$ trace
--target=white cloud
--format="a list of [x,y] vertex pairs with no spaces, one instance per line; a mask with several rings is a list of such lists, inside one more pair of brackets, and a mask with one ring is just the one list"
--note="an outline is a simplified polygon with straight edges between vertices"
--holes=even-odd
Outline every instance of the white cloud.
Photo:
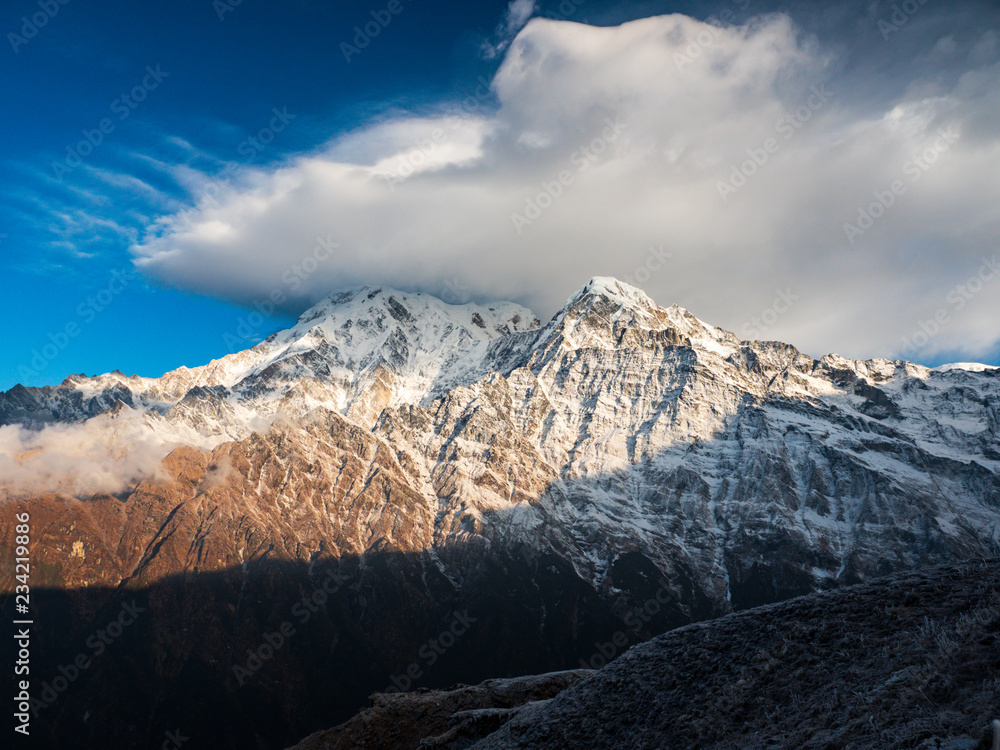
[[[385,284],[440,294],[458,287],[478,298],[514,298],[547,315],[592,274],[631,277],[661,304],[680,303],[705,319],[744,334],[751,318],[770,306],[777,288],[790,288],[799,299],[759,336],[787,340],[816,355],[835,350],[847,356],[896,355],[928,319],[945,310],[949,321],[924,346],[921,357],[948,350],[975,359],[1000,341],[1000,274],[959,306],[951,294],[996,253],[1000,222],[1000,140],[995,116],[1000,76],[994,32],[981,33],[957,82],[911,80],[898,94],[861,107],[831,52],[779,14],[759,18],[742,27],[717,27],[674,14],[603,28],[536,18],[529,21],[510,46],[492,84],[500,105],[494,113],[470,115],[457,106],[436,117],[399,117],[359,129],[275,170],[247,169],[220,198],[162,218],[133,250],[141,267],[166,283],[249,303],[282,286],[282,275],[328,235],[340,244],[339,255],[310,274],[299,290],[303,304],[336,289],[363,283]],[[883,214],[861,235],[849,237],[843,226],[859,222],[859,208]],[[905,188],[888,209],[868,208],[898,180]],[[752,174],[733,191],[719,190],[740,169]],[[525,226],[511,216],[534,214],[529,202],[550,204]],[[658,263],[650,247],[670,253],[669,265],[647,271]],[[511,19],[526,17],[525,5],[514,4]],[[608,123],[621,123],[611,138]]]
[[57,490],[77,495],[104,492],[113,493],[144,479],[169,479],[160,462],[178,444],[167,441],[137,413],[125,414],[121,419],[95,418],[83,423],[51,425],[38,430],[29,430],[17,425],[0,426],[0,490],[35,492]]
[[488,59],[499,57],[509,46],[511,42],[537,10],[537,3],[533,0],[511,0],[506,11],[504,18],[498,26],[494,33],[494,38],[483,42],[482,49],[484,56]]
[[[16,424],[0,426],[0,497],[13,493],[57,491],[80,496],[103,492],[113,493],[132,488],[142,480],[172,481],[161,461],[181,445],[207,451],[230,439],[238,439],[252,432],[266,432],[275,421],[284,417],[280,414],[264,415],[250,414],[232,434],[213,430],[211,426],[196,420],[197,424],[186,422],[182,413],[177,419],[164,418],[154,411],[123,407],[77,423],[54,423],[33,430]],[[230,466],[220,466],[209,478],[214,485],[226,477]]]

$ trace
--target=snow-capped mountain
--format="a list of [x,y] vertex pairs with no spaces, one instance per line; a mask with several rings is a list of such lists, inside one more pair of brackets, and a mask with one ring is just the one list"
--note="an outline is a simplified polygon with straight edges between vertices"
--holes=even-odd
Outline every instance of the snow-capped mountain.
[[[432,533],[426,539],[387,538],[390,544],[420,549],[511,534],[565,555],[584,579],[601,589],[624,551],[640,554],[668,579],[682,563],[713,602],[731,602],[736,588],[763,574],[761,597],[771,598],[875,570],[998,548],[1000,531],[1000,371],[959,366],[931,369],[895,360],[849,361],[832,354],[816,361],[785,344],[741,340],[677,307],[660,308],[641,291],[610,278],[594,278],[543,327],[529,310],[511,303],[452,306],[425,294],[366,288],[330,296],[303,314],[294,326],[249,349],[193,369],[181,368],[154,380],[115,373],[91,378],[72,376],[57,388],[14,388],[0,399],[2,422],[36,428],[54,422],[117,425],[141,421],[151,438],[160,437],[164,454],[182,443],[207,451],[226,441],[265,437],[276,419],[300,427],[338,415],[377,445],[385,445],[408,468],[407,485],[421,498]],[[359,551],[372,542],[362,534],[352,540]],[[282,500],[294,506],[302,499],[290,494]],[[135,427],[123,432],[134,443]]]
[[6,394],[0,414],[3,423],[35,426],[54,421],[81,421],[104,411],[116,402],[176,418],[185,397],[202,395],[207,390],[234,406],[229,423],[218,425],[222,431],[233,430],[232,435],[243,435],[250,416],[240,411],[237,406],[252,403],[254,415],[268,415],[279,411],[293,417],[319,405],[364,419],[389,404],[419,400],[429,392],[445,390],[449,380],[480,368],[490,341],[539,326],[538,321],[528,309],[506,301],[492,305],[449,305],[429,295],[365,288],[329,296],[304,313],[292,328],[275,334],[259,344],[195,368],[181,367],[158,378],[127,377],[118,371],[96,377],[70,376],[58,388],[26,389],[17,387]]
[[[901,361],[809,357],[788,344],[741,340],[677,307],[660,308],[641,291],[613,279],[595,277],[543,326],[530,311],[511,303],[452,306],[426,295],[367,288],[330,296],[302,315],[295,326],[250,348],[193,369],[181,368],[158,378],[72,376],[55,388],[15,388],[0,396],[0,492],[41,521],[34,554],[51,587],[156,587],[171,576],[223,575],[199,616],[213,622],[205,637],[228,654],[182,652],[164,635],[157,669],[176,656],[176,675],[194,663],[224,682],[242,653],[230,636],[251,649],[291,598],[313,590],[317,566],[336,567],[346,579],[342,606],[323,615],[372,660],[356,691],[378,689],[459,606],[478,619],[477,631],[440,661],[441,676],[464,680],[571,667],[618,631],[634,640],[686,622],[927,563],[1000,553],[1000,370],[960,366],[932,369]],[[293,714],[299,692],[276,685],[272,691]],[[276,562],[307,566],[276,579],[267,570]],[[75,436],[91,447],[67,459],[67,442]],[[304,652],[296,669],[316,669]],[[13,545],[12,529],[3,529],[2,546]],[[331,664],[353,663],[337,650]],[[95,478],[78,469],[97,464]]]

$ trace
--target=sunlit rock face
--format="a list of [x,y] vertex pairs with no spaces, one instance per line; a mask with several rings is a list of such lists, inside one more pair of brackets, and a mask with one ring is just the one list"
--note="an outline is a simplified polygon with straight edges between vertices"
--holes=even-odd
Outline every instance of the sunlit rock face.
[[[613,279],[594,278],[543,326],[530,311],[512,303],[450,305],[427,295],[368,288],[330,296],[302,315],[297,324],[244,351],[153,379],[115,374],[70,377],[57,388],[13,388],[0,398],[0,495],[33,517],[34,585],[68,593],[77,610],[66,627],[85,636],[90,617],[123,591],[157,591],[157,618],[177,615],[179,585],[211,588],[185,616],[205,633],[204,648],[191,650],[153,625],[146,635],[162,684],[173,686],[187,668],[203,673],[225,709],[249,722],[245,741],[286,742],[350,715],[459,608],[477,618],[462,646],[440,657],[438,680],[467,680],[590,665],[595,645],[622,631],[632,643],[686,622],[927,563],[997,555],[1000,546],[1000,371],[966,366],[933,370],[902,361],[811,358],[787,344],[741,340],[677,307],[660,308],[641,291]],[[332,569],[344,579],[323,609],[325,626],[276,659],[283,677],[256,687],[286,708],[285,724],[257,724],[231,669],[296,600],[315,591],[317,576]],[[340,715],[302,699],[317,674],[355,672],[350,689],[339,683]],[[348,643],[369,655],[363,671],[345,651]],[[302,645],[323,642],[324,658],[311,661]],[[0,528],[0,547],[12,549],[14,528]]]

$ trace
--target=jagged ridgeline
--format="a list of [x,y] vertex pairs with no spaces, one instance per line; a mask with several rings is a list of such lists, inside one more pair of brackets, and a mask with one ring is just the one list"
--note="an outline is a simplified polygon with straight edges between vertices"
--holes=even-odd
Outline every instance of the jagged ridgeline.
[[[427,295],[368,288],[332,295],[304,313],[294,327],[241,352],[153,379],[121,375],[73,376],[56,388],[15,388],[0,396],[7,459],[0,494],[32,517],[40,637],[39,674],[53,676],[87,646],[87,639],[132,600],[145,611],[44,710],[50,744],[98,740],[111,731],[142,747],[180,726],[214,747],[281,747],[354,714],[373,691],[601,665],[597,645],[620,642],[615,652],[677,625],[921,565],[997,555],[1000,517],[1000,377],[997,370],[964,367],[933,370],[902,361],[808,357],[786,343],[743,341],[677,307],[661,308],[639,290],[611,279],[595,278],[543,326],[530,311],[513,303],[450,305]],[[2,550],[13,549],[13,529],[4,527]],[[469,618],[460,635],[452,631],[457,616]]]

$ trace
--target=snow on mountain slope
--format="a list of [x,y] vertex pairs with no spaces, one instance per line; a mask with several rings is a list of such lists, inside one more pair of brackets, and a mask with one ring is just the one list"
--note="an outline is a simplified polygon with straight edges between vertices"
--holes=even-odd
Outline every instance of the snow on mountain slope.
[[[486,343],[493,339],[537,327],[538,321],[526,308],[507,302],[484,306],[469,304],[459,306],[447,304],[431,296],[365,287],[328,297],[303,314],[293,328],[276,334],[252,350],[255,356],[248,361],[230,362],[224,359],[205,367],[204,374],[208,382],[232,388],[247,380],[258,378],[277,366],[285,369],[286,378],[322,375],[354,385],[381,367],[400,376],[403,389],[396,397],[401,400],[419,398],[444,372],[473,368],[482,359]],[[317,352],[323,354],[321,368],[314,367],[309,359]]]
[[369,288],[333,295],[307,311],[294,326],[251,348],[194,369],[182,368],[153,380],[113,374],[92,378],[71,377],[57,389],[12,389],[0,399],[0,421],[10,425],[84,421],[116,407],[124,417],[157,415],[149,429],[163,437],[163,452],[183,441],[203,448],[265,432],[274,419],[304,420],[332,409],[368,432],[402,461],[424,512],[434,519],[430,545],[522,543],[566,558],[589,585],[614,590],[637,571],[686,581],[707,600],[745,606],[878,571],[1000,550],[1000,370],[931,369],[900,361],[808,357],[786,343],[743,341],[677,307],[661,308],[639,290],[610,278],[593,278],[542,328],[530,312],[514,304],[452,306],[425,295]]
[[[367,288],[331,295],[304,313],[293,328],[276,333],[258,345],[195,368],[181,367],[158,378],[129,377],[118,371],[94,377],[71,375],[59,387],[29,388],[18,386],[0,396],[0,425],[21,425],[34,431],[46,426],[80,423],[80,429],[69,431],[82,441],[103,423],[98,417],[115,409],[116,424],[129,425],[126,438],[114,443],[115,431],[105,431],[112,441],[98,440],[119,458],[110,470],[95,470],[82,459],[88,451],[76,451],[71,460],[52,452],[66,450],[66,429],[7,433],[9,461],[16,455],[32,456],[18,471],[5,472],[23,485],[38,489],[40,482],[82,492],[104,490],[131,479],[158,474],[157,462],[180,444],[208,450],[223,441],[244,439],[255,432],[266,431],[276,417],[298,419],[315,409],[334,409],[368,427],[384,406],[418,400],[474,373],[483,362],[490,342],[538,327],[538,321],[529,310],[513,303],[450,305],[428,295]],[[43,467],[47,462],[63,468],[59,477]]]
[[[71,375],[60,386],[28,389],[18,386],[0,397],[0,424],[41,425],[52,422],[82,421],[111,408],[118,401],[142,411],[156,411],[171,420],[189,418],[208,434],[232,438],[244,436],[257,416],[279,413],[294,417],[320,405],[369,421],[386,404],[421,400],[430,390],[441,390],[481,365],[490,341],[538,327],[538,321],[529,310],[513,303],[450,305],[428,295],[365,287],[353,291],[331,295],[304,313],[293,328],[277,333],[252,348],[228,355],[196,368],[181,367],[158,378],[128,377],[118,371],[94,377]],[[188,407],[196,400],[226,401],[214,407],[217,418],[204,419],[204,409]]]
[[741,605],[802,591],[831,580],[862,576],[884,565],[915,565],[923,560],[996,550],[1000,540],[999,379],[987,373],[934,372],[916,365],[885,360],[851,361],[832,354],[817,361],[784,344],[741,341],[677,308],[659,308],[642,293],[612,280],[595,279],[575,294],[527,348],[494,361],[497,373],[468,387],[455,389],[428,405],[385,410],[375,431],[424,468],[440,504],[437,525],[443,537],[490,536],[498,527],[574,559],[579,575],[599,587],[610,583],[625,549],[642,555],[667,577],[692,576],[711,598],[730,598],[737,583]]
[[[312,704],[353,705],[401,673],[455,612],[469,612],[475,627],[441,659],[444,685],[509,670],[542,672],[589,660],[601,644],[631,642],[695,620],[931,563],[1000,555],[1000,369],[932,369],[900,361],[810,357],[780,342],[742,341],[676,307],[660,308],[642,292],[612,279],[594,278],[544,326],[515,304],[451,306],[424,295],[369,289],[331,296],[302,316],[296,325],[245,351],[153,379],[123,376],[70,377],[59,388],[14,388],[0,396],[0,499],[31,513],[37,586],[88,593],[152,590],[141,659],[145,667],[127,684],[113,668],[92,693],[133,698],[129,684],[160,686],[144,697],[150,714],[169,704],[177,717],[232,699],[233,657],[256,647],[303,596],[313,596],[324,568],[349,580],[255,680],[258,699],[240,704],[246,722],[275,723],[254,707],[269,704],[285,716]],[[97,736],[112,718],[78,724],[78,702],[59,714],[64,737]],[[14,527],[0,525],[0,549],[14,549]],[[172,704],[192,674],[197,692]],[[71,643],[92,633],[83,616]],[[196,648],[177,622],[200,634]],[[66,632],[53,630],[47,641],[66,641]]]

